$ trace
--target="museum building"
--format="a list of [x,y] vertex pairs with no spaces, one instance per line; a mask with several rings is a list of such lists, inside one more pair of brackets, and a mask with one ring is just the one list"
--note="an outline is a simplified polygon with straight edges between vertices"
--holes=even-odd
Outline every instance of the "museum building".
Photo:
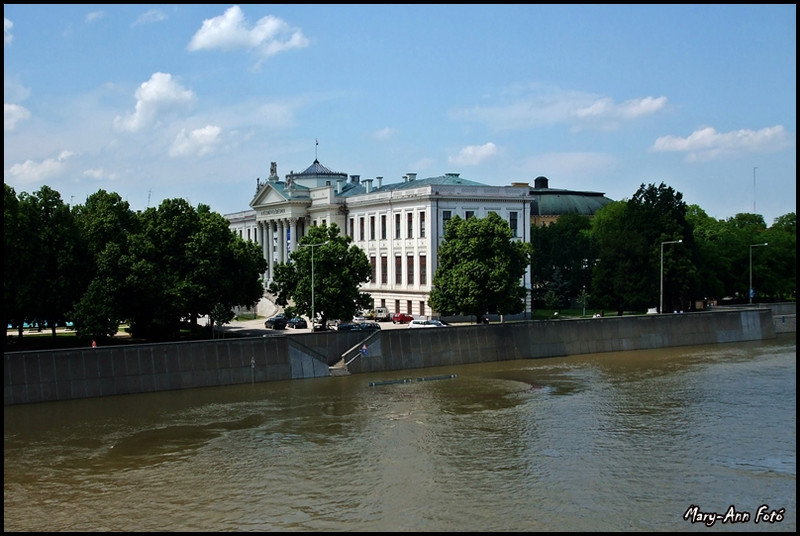
[[[372,266],[372,278],[361,287],[374,299],[374,306],[427,318],[438,315],[427,304],[433,278],[437,268],[438,248],[444,238],[444,225],[452,216],[484,218],[492,211],[508,222],[514,240],[529,241],[530,225],[550,225],[562,214],[573,212],[591,216],[602,206],[612,201],[600,193],[549,189],[546,177],[536,177],[533,189],[528,183],[514,182],[509,186],[492,186],[461,178],[458,172],[420,179],[413,173],[406,173],[399,182],[384,182],[383,177],[363,179],[359,176],[332,171],[316,160],[301,173],[290,172],[281,181],[274,161],[267,180],[256,179],[256,193],[250,203],[251,210],[227,214],[231,229],[243,238],[259,244],[268,263],[265,282],[270,283],[276,264],[287,262],[310,226],[335,224],[365,252]],[[526,272],[521,283],[530,289],[530,273]]]

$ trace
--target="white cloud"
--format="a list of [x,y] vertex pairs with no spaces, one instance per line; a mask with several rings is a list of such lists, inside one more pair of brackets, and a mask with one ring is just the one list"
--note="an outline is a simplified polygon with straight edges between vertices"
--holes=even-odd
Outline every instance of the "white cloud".
[[12,76],[5,75],[4,78],[4,102],[11,103],[18,103],[28,98],[31,92],[30,89],[22,84]]
[[170,149],[169,154],[174,157],[192,155],[202,156],[206,154],[212,153],[221,142],[221,128],[217,126],[208,125],[200,129],[196,129],[188,133],[183,128],[177,136]]
[[656,113],[667,106],[667,97],[644,97],[632,99],[619,103],[610,98],[582,92],[537,88],[522,94],[515,94],[512,101],[505,105],[489,106],[477,106],[467,109],[456,110],[451,114],[454,119],[482,123],[497,131],[523,129],[552,124],[568,124],[575,128],[594,128],[607,130],[618,128],[620,121],[636,119]]
[[11,31],[13,27],[13,23],[9,19],[4,17],[4,46],[11,43],[13,39],[13,35]]
[[40,162],[35,162],[31,160],[27,160],[20,164],[15,164],[8,169],[4,171],[4,175],[15,179],[15,182],[26,184],[42,182],[59,174],[65,166],[68,159],[74,155],[69,151],[63,151],[55,158],[50,158]]
[[259,20],[254,27],[249,27],[239,6],[232,6],[223,15],[205,20],[202,25],[201,29],[197,31],[190,41],[187,49],[191,51],[217,49],[230,50],[240,48],[252,50],[264,58],[271,56],[283,51],[308,46],[309,40],[303,35],[301,30],[290,27],[285,21],[271,15],[266,16]]
[[104,17],[105,14],[104,11],[95,11],[87,14],[85,18],[85,21],[90,23],[100,19]]
[[4,131],[10,131],[15,129],[17,123],[30,117],[30,111],[23,107],[15,104],[4,103]]
[[726,133],[718,133],[713,127],[708,127],[697,130],[685,138],[670,136],[659,137],[653,145],[652,150],[660,152],[687,152],[686,160],[689,162],[713,160],[719,157],[745,153],[767,153],[779,151],[791,146],[794,142],[791,136],[781,124],[756,131],[743,129]]
[[370,136],[372,139],[380,141],[385,141],[390,139],[396,134],[396,130],[387,126],[386,128],[381,129],[373,132]]
[[151,9],[139,16],[131,25],[134,26],[153,23],[162,21],[168,18],[166,14],[162,10],[158,9]]
[[112,180],[116,180],[119,176],[115,173],[110,173],[102,168],[91,168],[93,169],[88,169],[83,172],[83,175],[90,178],[98,181],[107,179]]
[[157,72],[152,75],[149,81],[142,83],[135,93],[137,101],[134,112],[124,117],[116,117],[114,121],[115,127],[121,130],[136,132],[152,124],[157,118],[159,112],[171,109],[177,105],[182,106],[194,101],[195,97],[192,91],[185,89],[175,82],[170,74]]
[[449,157],[447,161],[451,164],[460,165],[477,165],[497,154],[498,150],[494,143],[489,142],[481,146],[468,146],[460,150],[458,155]]

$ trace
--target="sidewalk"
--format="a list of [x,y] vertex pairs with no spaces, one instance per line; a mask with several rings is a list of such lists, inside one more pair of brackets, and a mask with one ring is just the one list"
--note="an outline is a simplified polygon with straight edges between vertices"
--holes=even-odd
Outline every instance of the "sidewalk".
[[[236,332],[237,336],[248,335],[256,336],[262,334],[273,331],[265,328],[264,324],[265,320],[283,310],[268,298],[264,297],[259,302],[256,307],[256,319],[251,319],[233,320],[229,323],[221,326],[215,326],[215,331],[222,334],[230,332]],[[242,333],[251,331],[254,333]]]

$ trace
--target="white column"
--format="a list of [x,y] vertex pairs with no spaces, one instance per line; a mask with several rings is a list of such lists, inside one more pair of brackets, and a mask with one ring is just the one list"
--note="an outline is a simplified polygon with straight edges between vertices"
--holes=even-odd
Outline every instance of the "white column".
[[[258,244],[261,246],[262,256],[266,261],[268,259],[267,250],[266,233],[265,228],[267,222],[261,221],[258,224],[258,232],[257,236]],[[266,280],[268,281],[271,275],[271,272],[268,267],[267,271],[264,275]]]
[[297,244],[299,243],[297,234],[298,232],[298,218],[292,218],[289,220],[290,226],[290,252],[294,252],[297,248]]
[[287,259],[286,250],[286,223],[284,219],[277,220],[277,231],[278,235],[277,239],[277,243],[278,263],[286,263]]
[[264,223],[265,227],[265,252],[268,263],[268,269],[269,273],[268,280],[271,281],[274,276],[274,244],[273,221],[267,221]]

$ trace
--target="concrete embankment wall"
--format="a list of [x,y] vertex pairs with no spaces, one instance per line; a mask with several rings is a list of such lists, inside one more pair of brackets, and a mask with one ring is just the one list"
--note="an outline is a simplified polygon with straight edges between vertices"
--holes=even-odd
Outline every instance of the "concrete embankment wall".
[[346,358],[349,373],[374,372],[487,362],[659,348],[692,345],[739,342],[775,338],[776,332],[772,314],[769,309],[750,309],[665,315],[651,315],[523,322],[494,325],[480,325],[451,328],[424,329],[405,331],[388,331],[368,343],[366,355]]
[[385,330],[366,336],[358,332],[330,332],[287,335],[283,333],[261,337],[196,342],[122,346],[37,352],[14,352],[4,354],[4,405],[249,383],[330,377],[329,365],[346,362],[348,373],[373,372],[494,361],[536,358],[702,344],[727,343],[776,338],[776,329],[771,309],[744,309],[669,315],[652,315],[545,321],[532,321],[444,328]]

